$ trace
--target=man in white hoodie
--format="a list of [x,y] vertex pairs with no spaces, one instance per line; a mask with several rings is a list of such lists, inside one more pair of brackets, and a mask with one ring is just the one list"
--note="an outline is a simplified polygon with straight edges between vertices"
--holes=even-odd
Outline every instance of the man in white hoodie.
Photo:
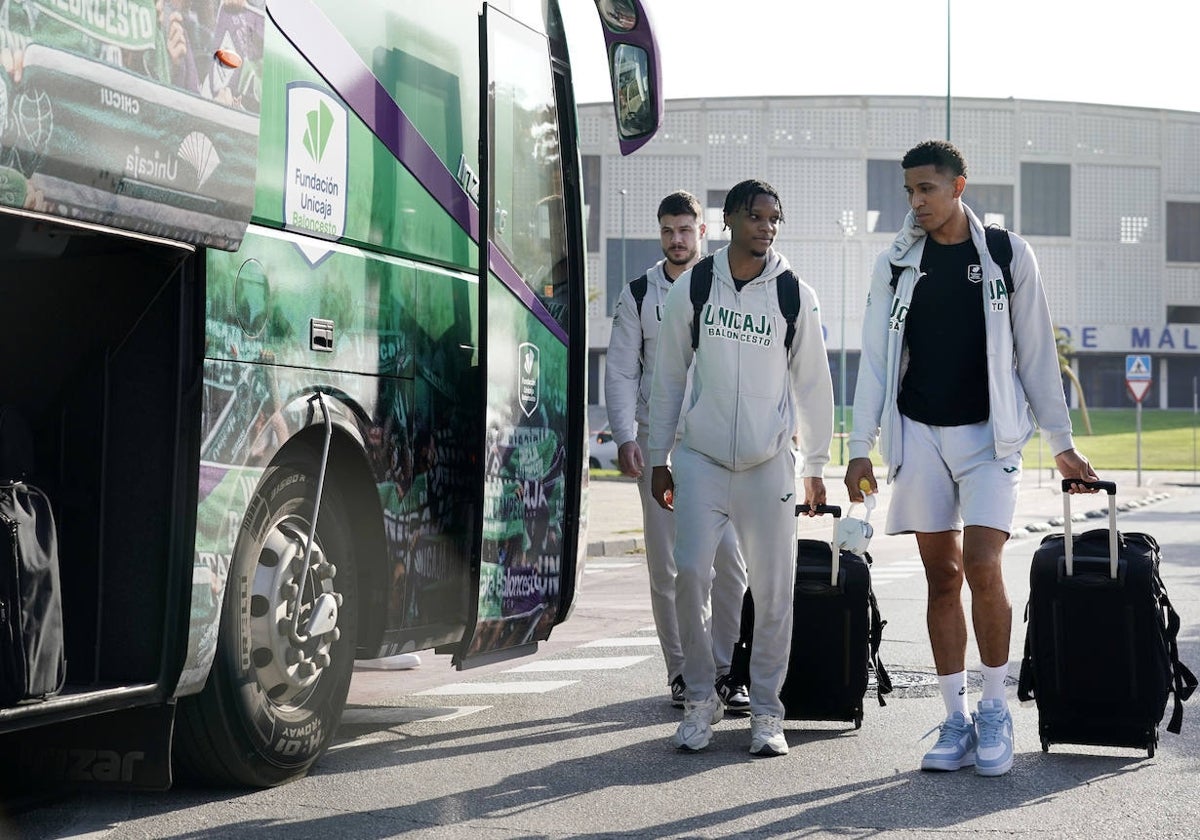
[[[795,558],[796,466],[791,439],[798,434],[805,501],[814,506],[827,501],[822,470],[828,461],[833,425],[833,391],[815,292],[791,273],[787,261],[771,248],[784,216],[777,192],[763,181],[751,180],[738,183],[725,198],[724,221],[731,243],[681,276],[667,295],[650,398],[649,462],[652,467],[652,494],[661,507],[676,511],[676,608],[684,655],[685,713],[671,743],[684,751],[706,748],[723,710],[713,687],[715,670],[708,624],[711,577],[717,547],[728,526],[735,530],[755,602],[754,641],[750,664],[751,754],[770,756],[788,753],[779,692],[785,678],[790,649]],[[787,281],[798,287],[799,308],[791,343],[776,284]],[[691,293],[692,277],[702,266],[711,271],[711,285],[695,323]],[[682,413],[683,433],[677,444],[675,435]],[[684,401],[691,366],[691,392]]]
[[[954,770],[973,765],[981,776],[1006,774],[1013,764],[1013,731],[1005,690],[1011,630],[1011,607],[1001,569],[1002,550],[1010,532],[1021,475],[1021,449],[1034,434],[1034,416],[1064,478],[1098,480],[1091,466],[1074,448],[1049,309],[1036,260],[1027,242],[1010,232],[1012,289],[987,246],[984,226],[961,198],[966,187],[966,165],[959,151],[947,141],[925,141],[907,152],[901,163],[911,210],[893,244],[876,261],[867,303],[845,482],[852,502],[863,500],[861,481],[878,490],[869,455],[879,434],[880,452],[894,486],[887,524],[888,534],[915,533],[928,582],[927,627],[947,715],[935,746],[922,758],[922,770]],[[965,662],[968,630],[961,595],[964,577],[972,592],[972,619],[982,662],[983,694],[973,715],[967,709]]]
[[[677,191],[663,198],[657,210],[663,258],[640,277],[624,286],[615,308],[606,361],[605,398],[610,427],[618,446],[618,465],[622,473],[639,480],[652,612],[665,663],[672,702],[681,709],[684,705],[683,655],[675,607],[675,565],[673,554],[676,527],[674,513],[659,507],[650,494],[650,475],[644,470],[649,431],[649,400],[664,300],[674,281],[700,259],[700,243],[705,231],[699,199],[685,191]],[[732,530],[727,528],[717,550],[712,595],[712,633],[717,692],[728,712],[749,712],[749,700],[745,686],[729,676],[733,648],[738,638],[746,575]]]

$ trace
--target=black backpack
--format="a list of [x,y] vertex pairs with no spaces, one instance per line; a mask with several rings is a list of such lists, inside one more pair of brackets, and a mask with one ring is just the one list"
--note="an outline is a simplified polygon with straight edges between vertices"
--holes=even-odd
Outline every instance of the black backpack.
[[[785,350],[790,350],[795,333],[795,322],[798,316],[800,305],[799,282],[795,274],[789,270],[778,275],[776,284],[779,306],[788,326],[784,341]],[[699,324],[702,309],[710,294],[712,281],[712,255],[701,259],[692,269],[690,295],[693,306],[692,337],[692,350],[698,348]],[[644,273],[630,282],[630,289],[636,303],[640,318],[642,307],[642,302],[648,290],[648,276]]]
[[[1010,268],[1013,256],[1013,252],[1008,230],[997,226],[990,226],[985,229],[985,237],[987,249],[992,259],[1002,269],[1006,292],[1011,299],[1014,287]],[[891,264],[891,286],[894,291],[904,267]]]

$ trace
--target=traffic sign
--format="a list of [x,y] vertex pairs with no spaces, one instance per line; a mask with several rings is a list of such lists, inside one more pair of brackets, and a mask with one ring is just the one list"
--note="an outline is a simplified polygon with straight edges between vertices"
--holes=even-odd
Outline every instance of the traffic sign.
[[1129,381],[1150,381],[1152,378],[1151,357],[1148,355],[1135,355],[1131,354],[1126,356],[1126,374],[1125,378]]
[[1126,379],[1126,385],[1128,390],[1134,401],[1140,405],[1146,394],[1149,390],[1152,384],[1150,380],[1130,380]]

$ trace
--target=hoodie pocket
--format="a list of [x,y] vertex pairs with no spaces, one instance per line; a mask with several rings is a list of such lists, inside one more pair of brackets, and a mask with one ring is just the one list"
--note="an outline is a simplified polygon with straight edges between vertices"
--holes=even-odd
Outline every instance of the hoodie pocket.
[[777,399],[747,395],[743,395],[738,417],[734,459],[738,468],[748,468],[767,461],[781,450],[790,437],[787,420],[781,412]]

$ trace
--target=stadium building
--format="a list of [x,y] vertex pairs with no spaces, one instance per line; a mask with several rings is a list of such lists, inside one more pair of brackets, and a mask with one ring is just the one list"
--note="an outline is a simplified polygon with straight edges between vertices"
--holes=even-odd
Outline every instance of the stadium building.
[[[963,152],[969,166],[965,200],[983,220],[1010,228],[1030,241],[1038,257],[1054,322],[1069,336],[1071,363],[1090,407],[1127,407],[1134,404],[1125,384],[1129,357],[1148,357],[1151,385],[1142,402],[1146,408],[1192,408],[1200,364],[1200,113],[1062,102],[960,98],[951,101],[950,138]],[[602,404],[604,360],[614,307],[622,285],[661,257],[655,214],[660,198],[674,189],[689,189],[706,207],[708,251],[723,245],[722,208],[727,190],[744,178],[762,178],[779,190],[786,217],[775,245],[820,296],[835,392],[841,392],[840,364],[844,355],[846,401],[851,404],[860,346],[861,318],[875,256],[889,244],[907,212],[900,157],[919,141],[946,136],[946,100],[939,97],[865,97],[670,100],[660,134],[635,157],[620,157],[609,103],[579,106],[592,300],[590,311],[590,403]]]

